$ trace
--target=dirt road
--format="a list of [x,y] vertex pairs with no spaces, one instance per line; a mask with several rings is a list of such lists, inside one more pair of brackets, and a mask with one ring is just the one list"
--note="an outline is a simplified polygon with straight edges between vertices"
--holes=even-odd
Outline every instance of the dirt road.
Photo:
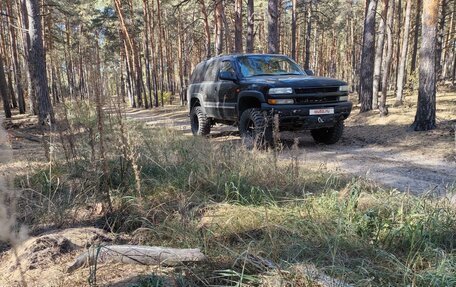
[[[364,177],[385,186],[418,194],[429,192],[443,194],[456,190],[456,151],[454,135],[454,110],[450,109],[440,120],[438,129],[430,132],[412,132],[409,127],[413,117],[413,109],[409,107],[390,111],[392,115],[386,118],[381,118],[374,113],[360,116],[356,110],[347,122],[344,136],[339,143],[329,146],[315,144],[308,132],[282,134],[281,139],[285,146],[280,156],[284,160],[288,160],[292,155],[297,156],[301,164],[316,169],[325,169],[351,175]],[[168,107],[154,111],[140,110],[127,110],[127,118],[144,122],[146,126],[157,127],[167,127],[181,130],[186,134],[190,135],[189,119],[185,110],[179,107]],[[211,140],[240,142],[236,127],[216,126],[211,131]],[[298,142],[297,149],[291,147],[296,140]],[[449,101],[456,101],[453,95]]]

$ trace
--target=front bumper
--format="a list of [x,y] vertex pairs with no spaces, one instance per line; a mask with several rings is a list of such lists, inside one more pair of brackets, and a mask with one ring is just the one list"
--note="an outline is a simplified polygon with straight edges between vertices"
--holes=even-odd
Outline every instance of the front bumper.
[[[336,122],[346,119],[350,114],[352,109],[352,102],[340,102],[338,103],[307,105],[271,105],[264,103],[261,105],[261,109],[270,112],[273,116],[277,115],[279,120],[279,130],[285,130],[314,129],[329,127],[333,127]],[[334,114],[320,115],[310,115],[310,110],[315,109],[322,109],[325,108],[334,108]]]

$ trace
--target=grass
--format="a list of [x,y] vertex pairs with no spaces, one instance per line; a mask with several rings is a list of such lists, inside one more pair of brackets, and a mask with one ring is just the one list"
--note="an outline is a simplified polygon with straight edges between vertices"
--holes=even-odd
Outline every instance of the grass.
[[[172,275],[177,286],[319,286],[310,274],[301,270],[315,266],[321,273],[358,286],[456,286],[456,210],[450,200],[429,196],[416,196],[383,189],[360,179],[350,179],[325,171],[308,171],[294,161],[284,162],[277,160],[278,150],[250,151],[233,144],[212,142],[204,138],[189,138],[175,131],[164,129],[145,129],[133,123],[128,123],[129,150],[137,156],[140,173],[140,194],[132,165],[122,155],[123,146],[116,120],[111,118],[107,127],[109,159],[109,183],[114,205],[114,211],[99,219],[89,218],[89,222],[99,224],[112,232],[129,234],[133,243],[178,247],[199,247],[209,258],[209,262],[201,266],[188,266]],[[79,155],[69,162],[58,158],[52,163],[52,178],[47,169],[36,170],[30,178],[20,177],[15,183],[25,189],[21,201],[21,221],[33,226],[51,225],[64,226],[71,225],[81,210],[104,199],[97,191],[100,183],[99,160],[91,154],[90,139],[86,132],[81,134],[76,145]],[[164,286],[166,279],[152,275],[134,286]],[[84,125],[95,125],[94,121],[84,121]],[[280,283],[270,278],[279,278]]]

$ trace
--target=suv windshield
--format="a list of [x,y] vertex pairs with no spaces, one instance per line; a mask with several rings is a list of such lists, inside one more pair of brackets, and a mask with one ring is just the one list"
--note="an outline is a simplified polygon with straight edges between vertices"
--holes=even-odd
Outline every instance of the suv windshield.
[[267,75],[305,75],[299,66],[288,58],[284,56],[278,56],[263,55],[259,56],[244,56],[238,57],[238,61],[240,66],[240,70],[243,77],[247,77]]

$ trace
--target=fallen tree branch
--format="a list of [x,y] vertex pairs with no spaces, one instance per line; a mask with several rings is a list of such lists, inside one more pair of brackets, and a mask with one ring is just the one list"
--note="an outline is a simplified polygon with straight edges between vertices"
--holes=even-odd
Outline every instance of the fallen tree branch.
[[9,133],[13,136],[17,138],[22,138],[31,141],[41,143],[41,137],[35,135],[23,133],[19,131],[13,130],[8,130],[8,134]]
[[181,249],[158,247],[145,246],[127,245],[114,245],[110,246],[104,246],[92,247],[86,252],[78,256],[71,266],[68,267],[67,272],[69,273],[83,266],[91,266],[95,264],[102,263],[111,262],[131,264],[152,265],[175,266],[187,262],[195,262],[204,261],[207,257],[197,249]]

